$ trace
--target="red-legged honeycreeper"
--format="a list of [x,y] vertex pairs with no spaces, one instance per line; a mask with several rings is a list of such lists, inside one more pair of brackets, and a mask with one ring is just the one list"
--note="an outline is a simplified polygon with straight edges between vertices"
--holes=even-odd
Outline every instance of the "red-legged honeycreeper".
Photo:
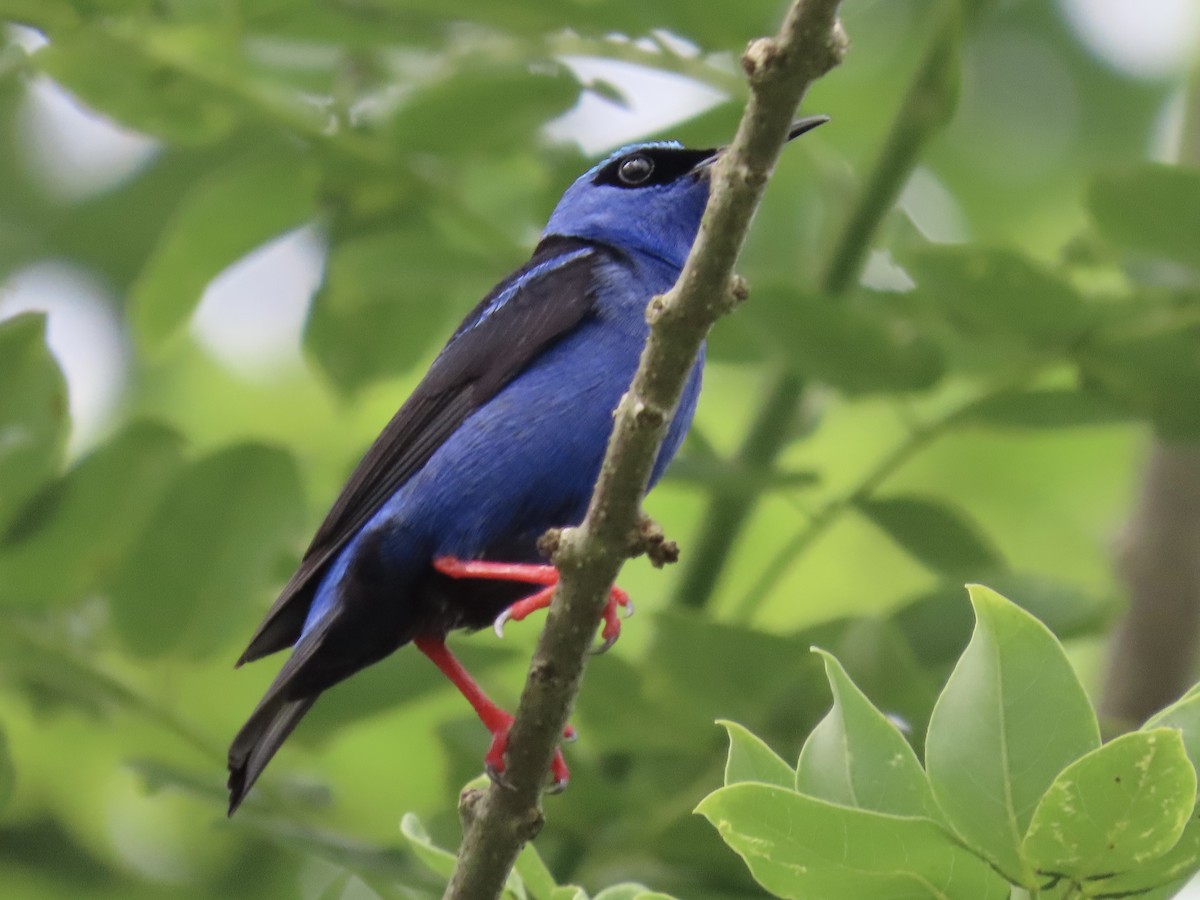
[[[668,291],[678,277],[695,238],[708,197],[710,174],[721,149],[691,150],[669,141],[624,147],[577,179],[561,198],[529,262],[498,284],[461,323],[415,390],[367,452],[325,518],[295,572],[239,659],[239,664],[291,647],[292,653],[228,751],[231,815],[272,757],[322,691],[412,642],[457,685],[494,737],[485,762],[490,773],[501,778],[510,716],[492,704],[444,645],[447,632],[523,616],[549,603],[557,573],[539,560],[537,540],[547,529],[577,524],[583,518],[612,427],[612,412],[632,379],[647,332],[645,309],[652,296]],[[691,422],[701,383],[703,350],[694,365],[651,475],[654,484],[677,450]],[[610,644],[620,628],[615,609],[629,600],[615,589],[605,614],[604,639]],[[809,117],[792,125],[791,139],[823,123],[825,117]],[[568,771],[559,752],[552,771],[558,788],[565,785]]]

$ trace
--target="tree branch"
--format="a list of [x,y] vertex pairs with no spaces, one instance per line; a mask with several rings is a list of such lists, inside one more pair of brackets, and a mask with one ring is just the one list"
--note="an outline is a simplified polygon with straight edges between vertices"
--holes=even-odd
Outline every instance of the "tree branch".
[[639,510],[654,461],[698,350],[712,323],[746,297],[745,284],[732,273],[751,220],[783,144],[795,111],[808,85],[837,64],[845,53],[847,40],[835,16],[839,0],[795,0],[777,37],[758,39],[749,45],[742,60],[752,93],[732,145],[717,165],[704,221],[678,282],[665,296],[653,298],[646,313],[652,329],[632,383],[618,407],[607,453],[583,524],[555,535],[553,558],[561,573],[560,586],[533,658],[510,737],[506,785],[465,793],[461,802],[465,831],[456,870],[444,897],[448,900],[475,900],[497,897],[523,843],[535,836],[544,821],[539,799],[555,749],[580,687],[585,661],[610,588],[624,560],[647,549],[656,537]]
[[835,524],[843,514],[872,497],[878,489],[911,459],[962,422],[969,419],[977,409],[1012,390],[1023,378],[1014,383],[1006,382],[949,409],[931,421],[912,428],[906,436],[881,456],[876,462],[851,489],[826,501],[813,512],[807,521],[759,570],[759,576],[745,593],[736,607],[732,619],[736,623],[749,624],[761,605],[793,566],[799,562],[809,548]]

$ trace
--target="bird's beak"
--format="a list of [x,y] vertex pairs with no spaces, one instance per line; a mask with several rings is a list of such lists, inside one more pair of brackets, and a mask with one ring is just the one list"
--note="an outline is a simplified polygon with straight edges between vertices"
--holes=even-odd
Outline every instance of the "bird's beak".
[[[802,118],[794,122],[789,129],[787,136],[788,142],[830,121],[830,117],[823,115],[816,115]],[[707,152],[709,154],[693,167],[693,173],[697,175],[711,175],[712,167],[723,154],[728,147],[719,147]]]
[[798,120],[793,123],[788,132],[787,140],[790,141],[830,121],[830,117],[823,115],[816,115],[803,118]]

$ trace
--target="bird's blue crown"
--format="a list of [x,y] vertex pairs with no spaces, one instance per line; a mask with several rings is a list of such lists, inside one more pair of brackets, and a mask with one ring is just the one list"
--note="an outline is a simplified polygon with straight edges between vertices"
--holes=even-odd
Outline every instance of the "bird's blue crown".
[[583,174],[565,192],[548,223],[543,236],[556,235],[597,241],[628,251],[645,254],[681,269],[697,233],[709,193],[709,165],[719,151],[711,149],[689,150],[674,140],[634,144],[621,148]]

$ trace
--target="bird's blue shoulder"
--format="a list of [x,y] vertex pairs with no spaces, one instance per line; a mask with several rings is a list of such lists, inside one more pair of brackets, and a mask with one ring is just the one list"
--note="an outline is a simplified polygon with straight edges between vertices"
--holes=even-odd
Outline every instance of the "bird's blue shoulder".
[[604,252],[590,241],[553,236],[542,241],[529,261],[493,288],[464,319],[452,336],[451,341],[479,327],[521,293],[544,285],[545,281],[570,271],[572,275],[587,277],[603,260]]

